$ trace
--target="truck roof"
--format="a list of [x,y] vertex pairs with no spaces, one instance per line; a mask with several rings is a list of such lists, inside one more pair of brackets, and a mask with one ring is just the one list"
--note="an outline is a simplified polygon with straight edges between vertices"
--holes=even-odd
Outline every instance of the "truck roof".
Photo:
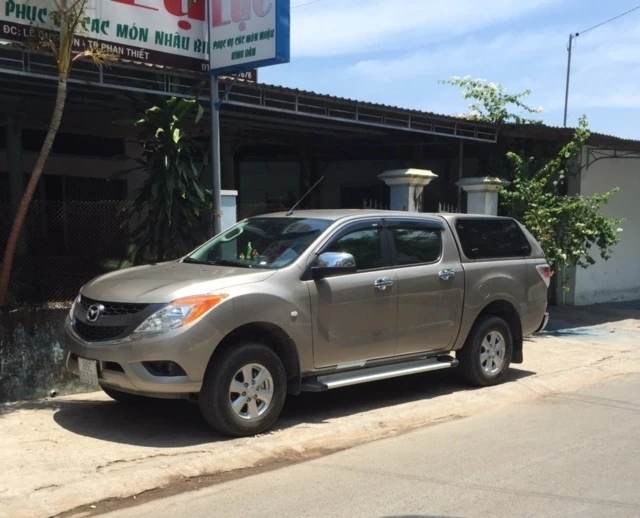
[[475,218],[496,218],[496,216],[492,216],[469,214],[445,213],[421,213],[402,211],[379,210],[369,209],[329,209],[317,210],[296,210],[290,215],[286,212],[279,212],[260,215],[255,217],[265,218],[300,217],[336,221],[342,219],[353,217],[365,217],[369,216],[384,217],[404,217],[419,218],[423,217],[428,218],[440,218],[449,219],[461,216],[471,216]]

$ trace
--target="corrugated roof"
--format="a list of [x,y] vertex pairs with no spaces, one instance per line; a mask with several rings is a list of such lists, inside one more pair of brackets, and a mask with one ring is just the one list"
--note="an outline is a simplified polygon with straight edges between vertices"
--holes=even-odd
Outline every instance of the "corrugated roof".
[[[291,94],[313,98],[339,104],[356,104],[361,107],[391,111],[425,117],[431,117],[447,121],[464,122],[482,127],[496,128],[504,135],[528,138],[539,138],[551,140],[569,140],[574,136],[575,128],[554,126],[543,124],[531,124],[517,125],[513,124],[497,125],[468,118],[463,115],[450,115],[408,108],[380,103],[376,103],[293,88],[265,83],[257,83],[244,79],[235,79],[245,86],[266,89],[273,93]],[[640,150],[640,140],[620,137],[592,131],[590,142],[594,145],[608,145],[627,149]],[[143,66],[148,69],[154,69],[191,77],[200,77],[196,74],[182,71],[168,67],[129,60],[121,60],[123,64],[130,65]],[[231,77],[221,77],[221,82],[229,84],[235,80]],[[6,47],[24,50],[22,45],[9,43]]]
[[[266,88],[275,92],[280,92],[312,97],[334,102],[349,104],[353,103],[363,106],[368,106],[372,108],[381,109],[437,118],[450,121],[465,122],[481,126],[497,128],[501,131],[514,136],[532,137],[535,135],[552,140],[571,139],[577,129],[573,127],[561,127],[544,124],[509,124],[497,125],[468,118],[463,115],[457,116],[412,109],[391,105],[364,101],[282,86],[265,83],[253,83],[242,80],[246,84]],[[640,140],[620,137],[592,131],[590,142],[594,143],[628,145],[640,149]],[[223,78],[224,82],[231,83],[233,78]]]
[[[284,86],[260,82],[254,83],[244,80],[237,80],[243,82],[243,84],[252,85],[259,87],[267,88],[272,91],[311,97],[338,103],[351,104],[357,104],[361,106],[400,112],[428,117],[433,117],[451,121],[463,122],[480,126],[492,127],[496,127],[495,125],[481,121],[474,120],[463,117],[408,108],[392,105],[359,100],[345,97],[341,97],[307,90],[303,90]],[[231,83],[233,78],[221,78],[221,81]]]
[[[540,124],[530,124],[512,125],[503,125],[500,129],[502,133],[510,136],[517,137],[540,138],[550,140],[564,140],[569,141],[574,135],[576,127],[563,127]],[[591,136],[589,143],[596,146],[612,146],[618,149],[640,150],[640,140],[620,137],[612,135],[591,131]]]

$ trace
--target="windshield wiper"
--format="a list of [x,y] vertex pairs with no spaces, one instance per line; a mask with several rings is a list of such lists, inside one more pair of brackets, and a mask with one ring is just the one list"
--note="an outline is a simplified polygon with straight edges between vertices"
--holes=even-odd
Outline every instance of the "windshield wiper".
[[208,265],[209,263],[205,261],[201,261],[188,257],[184,259],[181,262],[191,264]]
[[223,259],[216,259],[208,261],[203,261],[188,257],[183,260],[184,263],[192,264],[205,265],[216,265],[233,267],[237,267],[250,268],[250,265],[246,265],[242,263],[231,261]]
[[215,259],[206,263],[206,264],[213,265],[225,266],[234,267],[251,268],[251,265],[233,261],[222,259]]

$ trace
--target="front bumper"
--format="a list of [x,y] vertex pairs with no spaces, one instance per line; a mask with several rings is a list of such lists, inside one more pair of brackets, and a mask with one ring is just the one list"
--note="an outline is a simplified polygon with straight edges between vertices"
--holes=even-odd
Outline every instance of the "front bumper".
[[[215,347],[224,338],[217,330],[202,320],[191,328],[174,330],[164,334],[134,341],[117,343],[89,343],[80,338],[74,330],[68,318],[65,325],[66,345],[67,349],[66,366],[69,371],[78,375],[78,357],[98,361],[98,380],[100,385],[122,391],[156,397],[172,398],[199,392],[207,365]],[[142,362],[174,362],[184,371],[185,375],[173,376],[161,376],[153,375]]]

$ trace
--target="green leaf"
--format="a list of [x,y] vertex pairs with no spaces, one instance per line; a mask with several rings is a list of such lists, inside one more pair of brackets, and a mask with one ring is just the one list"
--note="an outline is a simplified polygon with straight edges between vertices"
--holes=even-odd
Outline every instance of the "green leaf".
[[205,112],[205,111],[202,105],[198,104],[197,115],[196,113],[195,123],[198,124],[201,120]]
[[193,182],[193,186],[199,198],[199,199],[204,201],[205,197],[204,193],[200,187],[197,182]]

